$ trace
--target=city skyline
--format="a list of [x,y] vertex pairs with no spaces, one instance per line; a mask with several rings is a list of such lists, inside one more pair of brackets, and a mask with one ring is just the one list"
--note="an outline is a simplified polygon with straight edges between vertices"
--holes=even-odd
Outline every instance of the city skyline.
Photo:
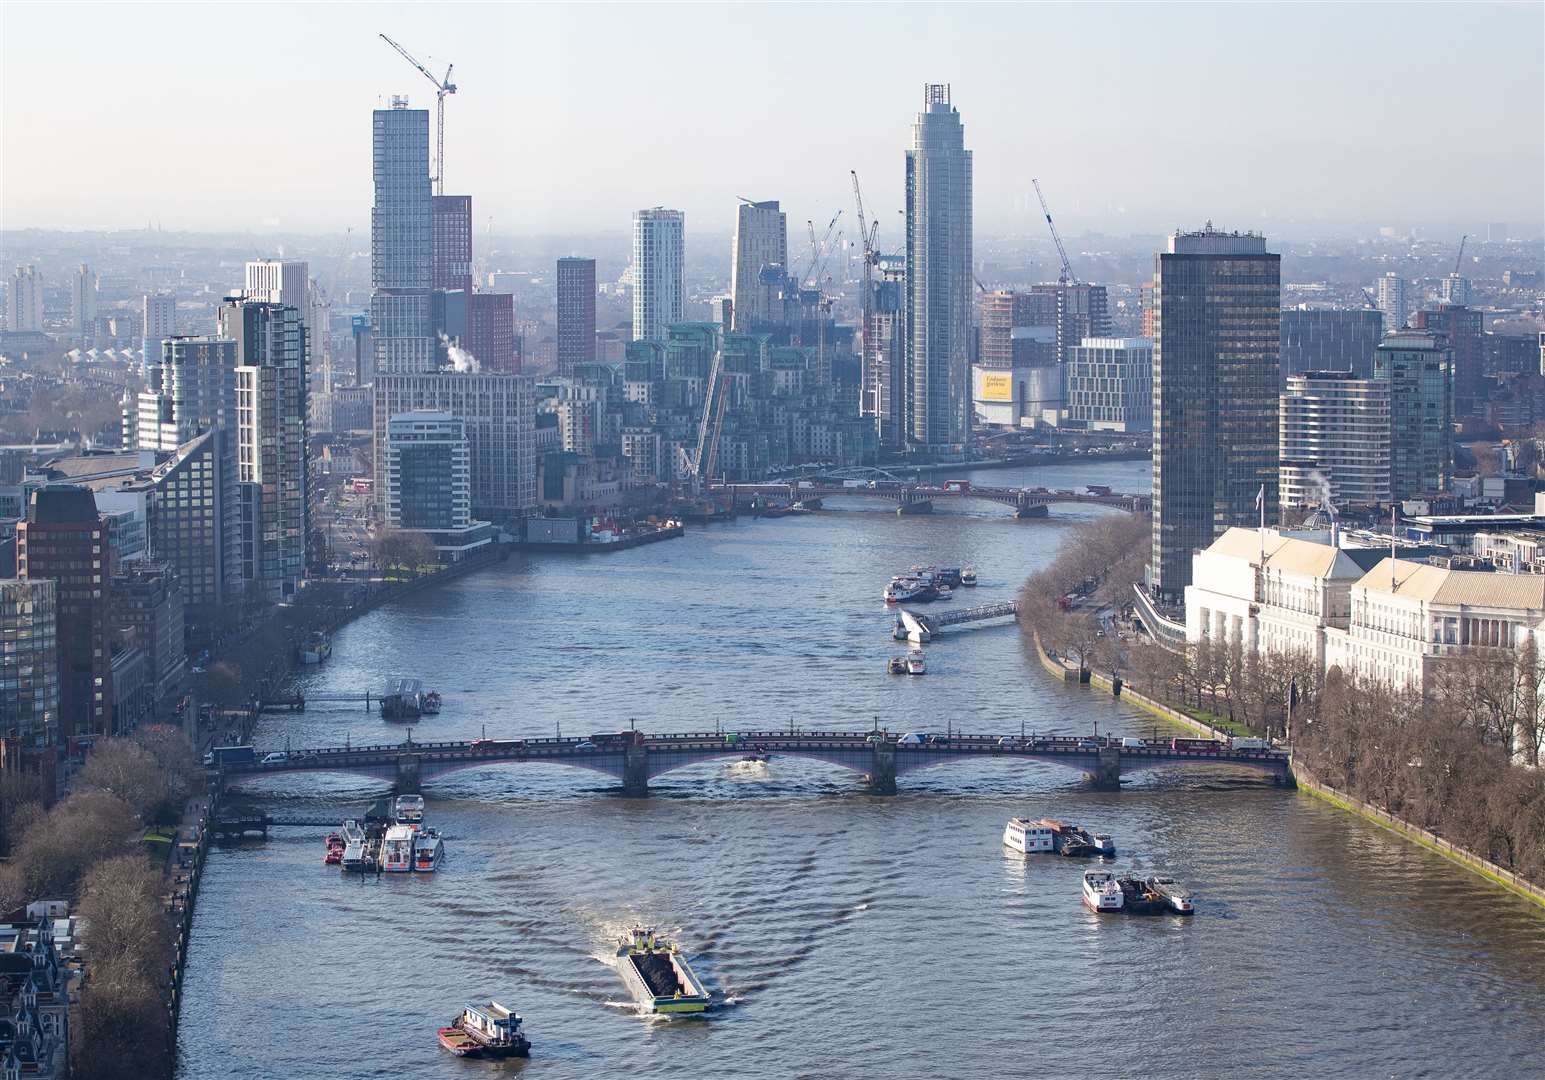
[[[847,206],[847,168],[858,169],[881,224],[881,247],[899,247],[902,195],[896,165],[907,116],[885,104],[909,98],[920,81],[951,82],[978,151],[977,218],[983,233],[1034,232],[1042,224],[1029,177],[1042,178],[1065,231],[1162,232],[1209,217],[1280,233],[1279,222],[1517,222],[1519,235],[1538,235],[1545,156],[1539,42],[1545,13],[1525,6],[1383,5],[1230,8],[1036,7],[868,9],[838,6],[818,22],[796,6],[772,9],[762,53],[697,48],[696,77],[651,76],[640,95],[630,49],[732,39],[748,8],[492,7],[321,7],[304,36],[284,38],[299,80],[272,80],[264,67],[285,22],[247,18],[252,6],[213,8],[195,33],[245,49],[200,50],[171,7],[97,8],[89,21],[40,5],[6,7],[3,89],[29,107],[7,111],[3,215],[8,227],[132,227],[151,220],[176,229],[246,228],[312,231],[361,224],[369,190],[355,168],[368,139],[353,117],[399,93],[426,107],[433,89],[375,34],[389,31],[432,69],[454,61],[459,92],[446,101],[447,190],[473,195],[480,231],[624,230],[630,211],[651,204],[683,208],[701,237],[730,233],[738,195],[780,199],[797,222]],[[218,121],[253,83],[263,83],[269,106],[295,119],[281,134],[244,132],[241,151],[270,152],[272,167],[244,177],[225,162]],[[1420,99],[1388,92],[1392,24],[1412,41],[1439,37],[1447,43],[1444,92]],[[776,88],[783,56],[806,66],[812,36],[845,58],[849,34],[888,60],[882,66],[814,62],[817,123]],[[96,110],[52,77],[49,95],[23,93],[59,66],[52,45],[119,88],[115,113]],[[186,60],[164,75],[115,50],[129,20],[151,24]],[[1390,177],[1391,133],[1446,130],[1445,154]],[[1047,52],[1026,76],[1015,41],[1095,35],[1099,47]],[[125,110],[174,116],[151,141],[117,119]],[[1175,105],[1166,124],[1135,106],[1159,85]],[[682,115],[716,134],[712,140],[672,137]],[[103,160],[115,161],[112,199],[103,199]],[[1207,107],[1205,127],[1187,122],[1192,102]],[[520,64],[503,62],[507,42],[520,42]],[[183,161],[175,174],[154,166],[159,155]],[[223,20],[240,20],[241,35],[219,33]],[[1328,183],[1325,163],[1335,161],[1339,183]],[[995,33],[978,32],[990,10]]]

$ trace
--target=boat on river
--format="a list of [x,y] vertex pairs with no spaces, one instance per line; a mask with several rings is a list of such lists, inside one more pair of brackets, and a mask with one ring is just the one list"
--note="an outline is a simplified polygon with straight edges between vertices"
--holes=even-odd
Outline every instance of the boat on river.
[[1193,914],[1194,908],[1191,893],[1181,883],[1166,875],[1156,875],[1146,879],[1147,887],[1162,898],[1168,909],[1174,913],[1186,915]]
[[388,872],[410,872],[413,867],[415,830],[411,826],[399,824],[390,826],[386,831],[381,848],[381,869]]
[[1026,818],[1014,817],[1008,822],[1003,833],[1003,845],[1014,851],[1025,854],[1055,851],[1056,832],[1043,821],[1033,821]]
[[530,1043],[524,1034],[522,1017],[494,1000],[485,1005],[467,1004],[460,1015],[447,1026],[437,1030],[440,1046],[455,1056],[473,1058],[495,1058],[529,1055]]
[[1124,893],[1113,872],[1101,869],[1092,869],[1084,872],[1082,879],[1083,903],[1096,913],[1110,913],[1122,911],[1124,903]]
[[638,927],[622,938],[618,954],[622,976],[640,1006],[647,1012],[666,1014],[702,1013],[709,1005],[709,994],[675,944],[658,935],[654,929]]
[[1160,914],[1168,910],[1167,901],[1162,895],[1150,887],[1145,879],[1132,876],[1118,876],[1116,880],[1123,896],[1123,908],[1127,913],[1139,915],[1152,914]]
[[1114,841],[1109,833],[1093,833],[1079,826],[1044,817],[1039,823],[1052,829],[1055,835],[1054,850],[1067,857],[1113,857],[1115,853]]
[[887,669],[888,673],[893,675],[906,674],[907,670],[906,665],[906,658],[902,656],[892,656],[887,663]]
[[416,872],[435,872],[443,860],[445,852],[443,840],[436,828],[420,829],[414,836],[413,845],[413,864],[412,869]]
[[926,673],[926,667],[924,658],[921,652],[915,652],[906,656],[906,673],[909,675],[922,675]]
[[411,825],[421,823],[424,815],[425,801],[421,795],[410,794],[397,797],[393,806],[393,814],[397,822]]
[[351,819],[343,823],[342,833],[344,846],[341,856],[341,865],[346,870],[359,870],[363,868],[366,856],[367,835],[364,829],[355,820]]
[[331,651],[330,637],[323,631],[314,631],[307,636],[299,647],[297,653],[299,662],[305,665],[312,665],[321,663],[330,657]]
[[960,572],[960,585],[967,587],[974,587],[978,584],[976,571],[970,567],[965,567]]

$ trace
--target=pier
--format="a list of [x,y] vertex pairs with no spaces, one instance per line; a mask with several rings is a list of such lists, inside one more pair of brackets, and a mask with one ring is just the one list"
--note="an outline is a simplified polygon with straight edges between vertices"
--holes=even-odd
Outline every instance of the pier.
[[904,640],[917,644],[929,642],[944,627],[1017,616],[1019,603],[1011,601],[977,606],[972,608],[945,610],[935,613],[923,613],[897,604],[893,637],[897,640]]
[[230,763],[218,769],[222,783],[269,775],[302,772],[338,772],[371,776],[390,782],[398,792],[417,792],[425,781],[460,770],[504,763],[554,763],[588,769],[618,779],[626,795],[644,797],[652,779],[680,768],[709,761],[758,754],[812,758],[862,773],[872,794],[895,794],[898,777],[925,768],[982,759],[1010,762],[1049,761],[1083,772],[1097,787],[1116,789],[1127,772],[1160,767],[1231,765],[1266,773],[1279,783],[1292,784],[1289,753],[1274,749],[1173,749],[1168,744],[1129,748],[1111,740],[1059,735],[934,734],[925,739],[884,731],[809,731],[787,730],[646,735],[640,731],[572,738],[516,738],[290,750],[286,761]]

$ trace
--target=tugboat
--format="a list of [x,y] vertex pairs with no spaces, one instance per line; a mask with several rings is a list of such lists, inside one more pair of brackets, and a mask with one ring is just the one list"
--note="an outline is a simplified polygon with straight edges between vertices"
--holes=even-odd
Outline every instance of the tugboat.
[[325,865],[337,865],[342,862],[346,846],[346,842],[343,836],[337,832],[330,832],[325,840],[326,850],[324,861]]
[[1110,913],[1122,911],[1124,903],[1124,894],[1113,873],[1105,870],[1093,869],[1084,872],[1082,885],[1083,901],[1095,913]]
[[1195,913],[1191,893],[1182,885],[1172,877],[1160,875],[1147,878],[1146,883],[1148,888],[1162,898],[1166,906],[1175,913],[1189,915]]
[[454,1056],[474,1058],[497,1058],[529,1055],[530,1045],[522,1030],[522,1017],[496,1001],[484,1005],[467,1004],[462,1013],[447,1026],[437,1030],[439,1044]]
[[440,713],[442,702],[441,695],[435,691],[430,691],[423,696],[421,703],[421,712],[425,715],[434,715]]
[[622,939],[618,953],[623,978],[645,1012],[668,1014],[704,1012],[709,1002],[709,995],[675,944],[658,936],[653,928],[635,928]]
[[974,568],[966,567],[960,571],[960,585],[967,587],[975,587],[977,584],[977,575]]
[[892,675],[907,674],[906,658],[901,656],[892,656],[887,663],[887,672]]

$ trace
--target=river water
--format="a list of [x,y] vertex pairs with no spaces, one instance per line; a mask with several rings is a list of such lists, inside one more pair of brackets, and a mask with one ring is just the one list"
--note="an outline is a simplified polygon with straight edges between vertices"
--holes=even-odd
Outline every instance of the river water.
[[[210,856],[193,932],[180,1039],[183,1080],[408,1077],[956,1078],[961,1077],[1447,1077],[1540,1075],[1545,1013],[1545,913],[1390,835],[1252,774],[1223,769],[1135,774],[1120,793],[1097,793],[1057,764],[961,763],[900,777],[897,797],[869,797],[854,774],[816,762],[776,758],[768,765],[709,763],[656,778],[649,799],[628,800],[605,777],[560,766],[499,763],[429,781],[427,819],[446,833],[449,856],[440,873],[359,880],[323,866],[320,831],[296,828]],[[1056,683],[1032,660],[1012,625],[963,630],[928,646],[926,677],[886,676],[890,620],[878,595],[889,574],[919,561],[976,565],[982,583],[964,602],[1006,599],[1093,508],[1054,508],[1051,521],[1015,521],[1004,507],[964,504],[930,517],[896,518],[888,504],[859,501],[813,517],[695,528],[684,539],[601,557],[527,556],[367,615],[337,635],[333,659],[305,680],[314,691],[376,687],[390,674],[416,675],[445,695],[444,712],[417,725],[416,739],[614,731],[633,718],[644,731],[706,730],[713,726],[914,727],[1153,734],[1153,721],[1100,693]],[[1191,884],[1199,901],[1193,919],[1095,916],[1080,907],[1078,862],[1007,854],[999,842],[1006,818],[1052,814],[1115,834],[1119,866],[1167,870]],[[652,923],[679,940],[723,1005],[709,1020],[640,1017],[607,957],[632,923]],[[468,1001],[492,997],[524,1012],[535,1055],[528,1062],[459,1062],[438,1049],[433,1033]],[[264,778],[246,790],[275,813],[343,818],[385,791],[373,780],[335,775]],[[264,719],[260,747],[399,741],[403,731],[362,710],[320,709]],[[978,482],[1148,490],[1146,461],[983,472]]]

